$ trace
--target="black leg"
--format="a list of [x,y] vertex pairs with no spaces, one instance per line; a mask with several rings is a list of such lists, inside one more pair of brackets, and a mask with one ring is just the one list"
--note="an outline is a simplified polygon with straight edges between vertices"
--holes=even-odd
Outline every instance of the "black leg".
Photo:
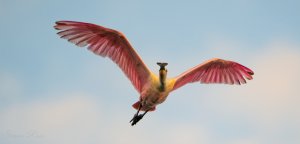
[[142,119],[144,115],[148,112],[148,110],[144,112],[144,113],[139,115],[139,112],[142,106],[140,104],[140,106],[137,112],[131,120],[130,122],[132,126],[133,126]]
[[132,119],[131,118],[130,123],[133,121],[135,121],[135,119],[137,119],[139,112],[142,106],[141,104],[140,104],[138,109],[136,113]]
[[142,118],[148,111],[149,110],[145,111],[142,115]]
[[142,119],[144,115],[148,112],[148,110],[146,111],[142,114],[138,115],[133,116],[135,117],[129,122],[133,122],[130,124],[133,126]]

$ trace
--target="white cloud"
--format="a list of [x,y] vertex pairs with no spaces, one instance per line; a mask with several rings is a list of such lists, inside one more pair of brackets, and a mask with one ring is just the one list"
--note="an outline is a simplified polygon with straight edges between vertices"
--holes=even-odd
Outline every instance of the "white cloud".
[[299,107],[300,99],[300,95],[298,82],[300,81],[299,72],[300,74],[300,46],[285,42],[279,42],[274,42],[264,48],[259,55],[253,56],[256,59],[248,65],[254,72],[254,79],[247,84],[242,86],[229,86],[219,87],[219,91],[214,93],[217,95],[213,100],[206,103],[206,107],[218,116],[223,118],[230,117],[230,120],[238,120],[243,121],[244,124],[249,124],[247,127],[256,131],[254,142],[267,143],[277,142],[278,143],[289,143],[286,141],[297,141],[291,143],[296,143],[300,142],[299,138],[294,135],[300,135],[300,105]]
[[1,141],[5,143],[8,142],[18,144],[18,143],[22,144],[26,143],[35,144],[43,143],[47,144],[58,143],[56,144],[70,143],[74,144],[87,143],[128,143],[135,144],[143,143],[147,144],[158,143],[180,143],[184,142],[195,143],[207,143],[210,137],[207,130],[200,126],[195,127],[190,124],[182,124],[170,125],[163,123],[163,119],[160,119],[154,115],[150,114],[134,127],[130,127],[129,120],[133,113],[121,113],[124,111],[106,109],[98,102],[91,100],[89,96],[85,94],[80,94],[74,95],[73,93],[68,95],[61,95],[60,100],[56,95],[54,99],[50,99],[15,105],[12,105],[0,111],[0,128],[1,126],[0,135]]
[[[134,127],[130,126],[129,121],[135,110],[130,109],[122,110],[115,108],[124,107],[119,105],[121,102],[107,104],[98,97],[96,101],[94,97],[83,93],[77,94],[74,92],[70,94],[58,96],[48,96],[43,99],[35,100],[31,102],[19,102],[4,108],[0,110],[0,139],[1,143],[28,143],[33,144],[46,143],[44,144],[61,143],[128,143],[132,144],[139,143],[149,144],[156,143],[225,143],[250,144],[283,143],[288,143],[295,144],[300,142],[298,136],[300,133],[299,93],[297,83],[300,80],[298,75],[300,71],[300,57],[299,46],[281,42],[277,42],[271,44],[264,48],[260,54],[253,57],[254,61],[249,61],[247,66],[253,69],[255,73],[253,80],[242,86],[219,86],[215,85],[205,86],[200,86],[193,83],[194,87],[188,87],[178,91],[177,95],[184,91],[184,95],[177,97],[185,99],[187,97],[191,98],[192,102],[185,101],[185,103],[180,101],[181,107],[189,109],[192,107],[192,110],[186,112],[189,117],[187,118],[176,110],[176,98],[170,98],[168,104],[166,102],[164,107],[159,107],[155,112],[147,114],[145,118]],[[12,76],[5,76],[6,80],[5,84],[12,83],[10,88],[17,90],[20,82]],[[199,88],[206,87],[199,97],[193,95],[199,92]],[[172,112],[176,111],[174,115],[164,108],[172,106]],[[201,111],[196,114],[188,114],[199,110]],[[233,127],[225,126],[231,123]],[[96,72],[90,75],[98,75]],[[218,91],[213,91],[215,87]],[[197,87],[196,91],[192,88]]]
[[8,141],[15,143],[22,143],[26,142],[33,143],[71,143],[69,142],[78,143],[85,142],[85,138],[89,137],[90,134],[97,133],[97,124],[96,126],[93,124],[101,123],[101,112],[95,102],[94,102],[84,97],[87,95],[81,95],[63,96],[62,94],[62,99],[58,100],[51,99],[46,101],[38,101],[30,103],[13,105],[7,108],[0,111],[0,115],[1,119],[0,121],[1,133],[0,137]]
[[240,140],[236,140],[232,141],[229,143],[227,144],[263,144],[255,140],[251,139],[238,139]]
[[211,134],[209,130],[199,126],[196,127],[190,124],[178,124],[178,125],[170,129],[169,130],[165,135],[166,139],[163,139],[165,140],[161,142],[164,143],[181,144],[186,143],[192,144],[203,143],[211,143]]

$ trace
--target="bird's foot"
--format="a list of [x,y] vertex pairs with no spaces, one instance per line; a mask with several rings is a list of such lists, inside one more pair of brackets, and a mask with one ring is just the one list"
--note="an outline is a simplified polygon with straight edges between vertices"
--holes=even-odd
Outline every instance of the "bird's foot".
[[144,114],[139,114],[141,115],[135,114],[134,116],[130,121],[131,125],[133,126],[143,118]]

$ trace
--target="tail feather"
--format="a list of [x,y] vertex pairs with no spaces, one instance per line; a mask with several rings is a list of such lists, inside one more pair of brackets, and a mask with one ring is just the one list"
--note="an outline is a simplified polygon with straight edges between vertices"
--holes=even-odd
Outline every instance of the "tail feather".
[[[137,110],[138,110],[140,106],[140,102],[138,101],[131,106],[136,109]],[[155,111],[156,107],[154,107],[148,110],[149,111]],[[140,110],[142,111],[146,111],[147,110],[142,107]]]

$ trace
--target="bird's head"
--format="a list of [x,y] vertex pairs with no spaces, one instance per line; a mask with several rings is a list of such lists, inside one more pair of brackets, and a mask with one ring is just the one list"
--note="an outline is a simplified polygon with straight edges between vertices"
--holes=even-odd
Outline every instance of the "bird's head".
[[167,64],[169,63],[161,62],[157,62],[157,65],[161,66],[160,67],[160,72],[162,70],[166,70],[165,66],[169,65]]

